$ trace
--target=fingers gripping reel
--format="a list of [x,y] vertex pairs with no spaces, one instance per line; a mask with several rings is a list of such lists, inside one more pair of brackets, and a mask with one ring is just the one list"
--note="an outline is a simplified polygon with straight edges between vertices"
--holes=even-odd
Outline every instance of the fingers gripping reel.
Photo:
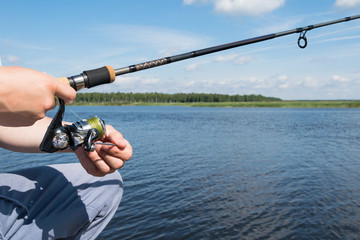
[[79,147],[83,146],[85,151],[94,151],[95,149],[94,141],[102,139],[105,134],[106,129],[105,127],[105,123],[103,120],[96,116],[76,122],[70,125],[63,125],[62,122],[65,109],[65,104],[63,100],[59,98],[59,108],[48,128],[42,141],[40,145],[40,150],[45,152],[52,153],[57,151],[66,149],[70,147],[74,151]]

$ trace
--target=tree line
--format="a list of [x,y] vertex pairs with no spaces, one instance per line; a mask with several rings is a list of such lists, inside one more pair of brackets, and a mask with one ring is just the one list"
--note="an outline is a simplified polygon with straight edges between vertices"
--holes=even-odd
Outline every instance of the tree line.
[[118,92],[116,93],[78,93],[75,102],[76,103],[84,104],[89,103],[100,103],[119,104],[136,103],[140,102],[153,103],[182,103],[205,102],[253,102],[276,101],[281,101],[280,98],[271,97],[267,97],[260,95],[235,95],[217,94],[195,93],[178,93],[174,94],[156,93],[124,93]]

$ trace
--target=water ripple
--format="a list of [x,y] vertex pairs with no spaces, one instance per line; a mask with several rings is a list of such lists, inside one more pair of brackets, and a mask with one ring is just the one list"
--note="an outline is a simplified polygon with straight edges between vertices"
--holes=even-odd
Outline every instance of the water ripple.
[[[131,142],[134,149],[134,157],[120,171],[123,176],[125,189],[122,203],[114,217],[99,239],[357,239],[360,234],[360,163],[359,159],[360,153],[360,111],[356,109],[271,109],[152,107],[72,107],[75,112],[85,117],[94,112],[122,131],[125,137]],[[58,155],[25,155],[21,155],[1,150],[3,161],[1,171],[7,171],[21,167],[50,163],[75,161],[70,153],[59,160]]]

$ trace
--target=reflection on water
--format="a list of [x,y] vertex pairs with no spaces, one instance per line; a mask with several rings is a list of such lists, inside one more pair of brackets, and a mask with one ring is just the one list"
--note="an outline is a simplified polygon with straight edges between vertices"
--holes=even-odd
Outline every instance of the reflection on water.
[[[134,156],[120,171],[124,179],[125,190],[122,203],[114,218],[99,239],[283,239],[356,239],[360,232],[360,181],[360,146],[360,109],[283,109],[156,107],[68,107],[84,118],[96,114],[121,131],[134,147]],[[1,150],[3,164],[0,170],[5,171],[22,167],[53,163],[75,161],[73,154],[64,154],[61,159],[57,154],[24,155]],[[64,119],[71,121],[78,120],[68,113]]]

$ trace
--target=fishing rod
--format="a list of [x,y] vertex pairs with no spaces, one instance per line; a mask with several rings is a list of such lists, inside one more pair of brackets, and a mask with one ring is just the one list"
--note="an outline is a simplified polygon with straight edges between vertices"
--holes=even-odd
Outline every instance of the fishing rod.
[[[81,74],[69,77],[57,78],[61,81],[69,85],[77,91],[86,88],[91,88],[96,86],[113,82],[117,76],[138,71],[160,66],[179,61],[242,46],[264,41],[296,33],[300,33],[297,44],[301,48],[305,48],[307,44],[306,32],[310,30],[330,25],[353,20],[360,18],[360,14],[335,20],[307,26],[281,32],[261,36],[225,44],[202,49],[150,61],[128,66],[128,67],[119,68],[114,70],[111,66],[107,66],[96,69],[85,71]],[[79,147],[83,147],[85,151],[94,151],[96,144],[106,144],[113,145],[110,143],[95,142],[102,139],[106,131],[106,126],[103,120],[96,116],[76,122],[70,125],[63,125],[62,121],[65,109],[65,105],[63,100],[59,98],[59,108],[55,116],[49,126],[44,136],[40,146],[40,150],[46,152],[50,153],[70,148],[74,151]]]
[[300,33],[297,44],[301,48],[305,48],[307,44],[306,32],[313,29],[348,21],[354,20],[360,18],[360,14],[356,15],[312,25],[307,26],[270,34],[247,39],[202,49],[167,57],[162,58],[120,68],[114,70],[112,66],[106,66],[101,68],[85,71],[78,75],[67,77],[59,78],[59,80],[71,86],[77,91],[86,88],[91,88],[96,86],[113,82],[117,76],[138,71],[160,66],[171,63],[187,59],[209,54],[222,51],[229,49],[260,42],[296,33]]

